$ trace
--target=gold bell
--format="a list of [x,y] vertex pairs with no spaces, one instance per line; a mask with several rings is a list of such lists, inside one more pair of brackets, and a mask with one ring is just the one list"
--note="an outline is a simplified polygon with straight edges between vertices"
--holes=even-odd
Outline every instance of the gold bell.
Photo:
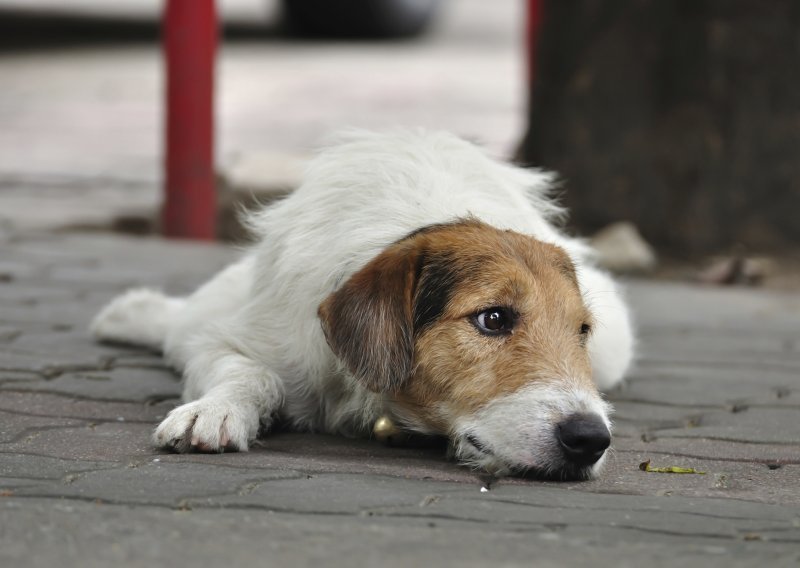
[[377,440],[383,442],[388,442],[392,436],[396,436],[400,431],[389,416],[384,415],[377,419],[373,427],[373,437]]

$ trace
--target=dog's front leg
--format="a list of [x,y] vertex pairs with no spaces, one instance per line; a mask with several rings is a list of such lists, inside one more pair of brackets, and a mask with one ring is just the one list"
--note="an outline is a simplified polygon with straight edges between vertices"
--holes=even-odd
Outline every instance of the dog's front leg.
[[185,383],[184,400],[191,401],[173,409],[156,430],[152,439],[157,446],[179,452],[200,451],[206,452],[247,451],[250,442],[256,438],[261,422],[268,422],[281,405],[283,397],[283,386],[278,376],[262,364],[227,345],[204,344],[194,345],[194,356],[187,361],[184,371]]

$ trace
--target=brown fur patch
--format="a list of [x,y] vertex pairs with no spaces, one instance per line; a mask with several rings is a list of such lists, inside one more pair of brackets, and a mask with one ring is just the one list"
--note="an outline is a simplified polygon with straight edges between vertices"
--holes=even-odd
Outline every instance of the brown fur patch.
[[[454,415],[473,412],[496,397],[509,394],[532,382],[580,381],[592,388],[590,361],[579,331],[583,323],[591,323],[591,315],[581,299],[573,264],[563,249],[515,232],[498,230],[480,222],[470,220],[416,232],[387,249],[320,305],[320,316],[331,348],[368,387],[381,392],[392,391],[396,400],[412,418],[445,435]],[[474,315],[491,307],[504,307],[515,314],[515,325],[508,334],[488,336],[475,329]]]
[[378,392],[396,391],[411,374],[413,362],[413,338],[411,303],[415,280],[418,250],[407,243],[399,243],[392,246],[365,266],[319,306],[318,312],[327,341],[333,352],[346,363],[351,373],[371,390]]

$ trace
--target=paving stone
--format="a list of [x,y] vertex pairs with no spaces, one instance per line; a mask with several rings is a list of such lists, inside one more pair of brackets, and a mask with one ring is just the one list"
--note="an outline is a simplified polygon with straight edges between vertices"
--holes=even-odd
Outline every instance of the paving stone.
[[21,329],[17,326],[5,325],[0,324],[0,344],[8,344],[12,342],[16,339],[23,333]]
[[800,440],[800,420],[796,419],[800,415],[797,408],[744,408],[740,411],[732,412],[708,412],[704,414],[701,423],[688,428],[676,429],[672,428],[660,429],[655,432],[658,437],[697,438],[704,438],[712,440],[724,440],[786,445],[790,447],[795,446]]
[[65,302],[49,304],[44,303],[0,305],[0,321],[6,324],[17,324],[28,323],[39,328],[55,326],[68,326],[78,329],[86,329],[92,317],[103,304],[112,298],[113,293],[106,293],[94,303],[85,302]]
[[74,372],[66,372],[54,378],[29,381],[0,384],[0,390],[9,385],[16,391],[36,391],[68,395],[88,399],[119,401],[133,401],[144,402],[175,398],[180,396],[180,383],[175,374],[168,370],[160,368],[140,369],[142,368],[120,368],[89,370]]
[[20,303],[26,305],[35,305],[43,302],[64,301],[74,301],[78,298],[78,294],[75,290],[67,288],[55,286],[47,286],[42,283],[38,283],[34,284],[24,280],[25,286],[0,286],[0,304]]
[[2,245],[2,241],[0,241],[0,251],[2,251],[3,257],[0,261],[0,289],[11,288],[3,285],[16,281],[22,278],[28,278],[39,272],[39,268],[34,264],[22,258],[12,260],[6,256],[11,249]]
[[103,400],[80,399],[73,396],[47,393],[18,392],[3,392],[0,398],[0,411],[24,412],[26,416],[38,416],[62,418],[74,418],[96,422],[103,421],[122,422],[138,422],[154,424],[163,419],[174,406],[176,401],[171,400],[149,403],[118,402]]
[[6,347],[7,352],[35,354],[49,359],[45,364],[55,361],[74,361],[78,363],[89,361],[108,360],[131,353],[131,349],[118,345],[101,344],[91,341],[88,332],[85,328],[79,330],[69,326],[57,330],[33,331],[22,334]]
[[[749,532],[791,529],[795,528],[796,517],[776,506],[747,504],[744,508],[735,500],[672,497],[668,499],[656,497],[573,492],[565,489],[512,486],[500,487],[487,493],[462,490],[452,493],[441,492],[425,509],[416,504],[412,507],[394,507],[384,514],[434,515],[486,523],[506,523],[518,526],[531,525],[577,527],[624,527],[636,532],[660,532],[688,537],[737,538]],[[800,543],[800,533],[789,536]],[[357,485],[352,483],[347,485],[352,488]]]
[[139,465],[90,471],[78,475],[66,485],[59,483],[36,487],[28,490],[18,489],[14,494],[18,496],[57,497],[114,503],[158,505],[176,507],[186,507],[201,504],[214,504],[220,495],[249,494],[262,484],[277,479],[306,476],[296,472],[251,471],[223,466],[201,466],[196,464],[166,463],[152,461]]
[[[774,373],[767,371],[761,372],[757,376],[747,371],[738,371],[727,374],[714,369],[689,369],[652,372],[645,378],[640,369],[635,370],[623,389],[610,393],[609,397],[612,402],[617,401],[646,402],[656,405],[672,405],[690,407],[700,404],[720,408],[731,408],[741,403],[766,404],[772,406],[784,406],[797,408],[797,394],[791,395],[799,390],[798,379],[788,373],[782,372]],[[792,399],[779,398],[778,393],[788,393]]]
[[654,435],[643,438],[630,438],[624,440],[624,447],[621,442],[618,449],[641,451],[657,454],[727,461],[753,462],[762,464],[779,463],[800,464],[800,450],[797,445],[775,445],[764,443],[749,443],[697,438],[659,438]]
[[6,411],[0,411],[0,452],[5,444],[19,443],[27,437],[34,437],[47,430],[65,428],[74,428],[82,426],[86,423],[81,420],[73,420],[50,417],[33,416],[20,413],[14,413]]
[[443,447],[418,448],[400,447],[388,447],[376,441],[359,439],[353,440],[331,436],[293,433],[269,434],[255,443],[249,452],[243,453],[218,455],[214,454],[160,455],[163,462],[187,462],[212,465],[221,463],[242,468],[271,469],[282,471],[295,470],[310,474],[327,473],[350,473],[383,475],[422,480],[455,481],[472,484],[479,483],[478,477],[472,472],[447,459]]
[[106,469],[114,466],[104,462],[74,460],[57,458],[32,454],[0,453],[0,478],[7,479],[14,478],[36,480],[55,480],[67,482],[72,482],[67,476],[80,474],[85,472]]
[[[133,519],[129,507],[90,503],[8,498],[0,500],[0,521],[6,529],[0,539],[0,559],[26,559],[28,567],[72,566],[87,568],[114,565],[149,567],[167,562],[196,566],[237,565],[314,566],[351,567],[355,565],[397,567],[421,565],[450,567],[529,566],[533,563],[544,568],[585,565],[588,558],[596,565],[640,566],[643,558],[652,566],[672,565],[677,557],[693,565],[738,567],[766,561],[775,566],[790,566],[800,555],[791,545],[750,539],[675,538],[665,534],[632,533],[625,529],[602,527],[591,533],[576,534],[569,529],[509,530],[507,525],[464,523],[447,519],[319,516],[266,513],[258,510],[208,510],[174,511],[151,507],[139,507]],[[158,538],[153,540],[152,527],[159,527]],[[233,526],[237,529],[224,532],[220,528]]]
[[0,385],[7,385],[12,387],[16,383],[40,380],[42,379],[42,375],[35,371],[23,370],[18,370],[0,369]]
[[[614,443],[603,475],[589,482],[561,483],[512,478],[493,482],[488,493],[479,492],[487,480],[447,459],[443,446],[387,447],[370,440],[281,432],[270,433],[246,453],[175,455],[159,451],[149,444],[153,427],[177,402],[181,385],[159,356],[143,349],[94,344],[85,329],[94,313],[130,280],[184,294],[237,255],[228,248],[145,239],[72,235],[57,239],[19,237],[0,246],[15,263],[28,259],[38,269],[4,283],[0,299],[0,402],[0,522],[13,515],[15,534],[0,533],[0,553],[14,559],[23,528],[39,542],[30,564],[51,562],[60,547],[59,565],[100,565],[111,560],[162,564],[189,550],[204,549],[197,566],[212,566],[213,547],[239,551],[247,560],[267,534],[272,557],[329,564],[335,549],[349,567],[354,554],[388,565],[459,560],[458,565],[529,565],[533,557],[543,565],[566,566],[590,555],[594,563],[622,565],[697,563],[726,566],[797,562],[800,535],[800,460],[798,342],[788,333],[795,316],[791,297],[749,290],[721,291],[639,282],[628,284],[640,324],[642,356],[627,383],[607,396],[617,409]],[[705,475],[644,473],[638,465],[649,458],[654,466],[691,466]],[[62,521],[55,532],[41,533],[55,515]],[[120,544],[115,552],[97,545],[110,539]],[[94,546],[90,559],[76,550]],[[77,511],[82,521],[65,521]],[[62,551],[76,546],[74,557]]]
[[[574,491],[597,493],[618,493],[670,497],[677,496],[733,499],[800,507],[800,494],[795,490],[800,481],[800,464],[781,465],[775,469],[769,468],[779,465],[779,461],[756,462],[739,459],[721,460],[706,456],[686,456],[679,453],[630,448],[629,443],[620,441],[610,457],[602,475],[590,482],[566,484],[568,488]],[[674,466],[694,469],[705,474],[670,474],[640,471],[639,465],[649,459],[653,467],[667,467]]]
[[[690,330],[693,335],[713,335],[717,332],[747,334],[754,336],[765,333],[771,336],[781,334],[786,338],[796,339],[797,323],[800,312],[800,299],[797,294],[782,292],[754,292],[750,289],[733,287],[707,287],[678,284],[653,283],[643,284],[631,281],[627,287],[627,295],[633,305],[647,308],[638,312],[635,318],[645,336],[656,330],[681,335]],[[655,294],[659,299],[658,303],[651,301]],[[648,352],[650,348],[645,346],[643,351]]]
[[90,461],[104,461],[126,463],[133,459],[153,456],[157,457],[150,443],[150,437],[153,427],[149,424],[127,422],[121,421],[96,423],[88,421],[77,426],[48,428],[30,431],[21,437],[5,445],[3,451],[10,453],[33,453],[57,458]]

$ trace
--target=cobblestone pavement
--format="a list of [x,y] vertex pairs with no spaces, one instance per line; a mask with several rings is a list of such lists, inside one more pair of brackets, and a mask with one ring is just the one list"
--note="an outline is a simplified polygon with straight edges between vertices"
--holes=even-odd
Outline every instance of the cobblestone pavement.
[[[628,291],[639,321],[642,357],[626,386],[610,396],[616,408],[616,434],[609,466],[599,480],[577,484],[506,479],[481,492],[482,482],[472,473],[448,461],[440,448],[387,448],[373,441],[288,433],[267,436],[248,453],[175,455],[156,452],[149,444],[150,429],[177,403],[179,383],[157,355],[138,349],[94,344],[85,332],[89,319],[103,303],[129,285],[159,285],[174,293],[187,292],[236,254],[223,247],[101,235],[32,235],[0,238],[0,566],[81,566],[235,565],[318,566],[482,566],[657,565],[796,566],[800,560],[800,299],[797,295],[631,282]],[[649,458],[654,466],[691,466],[705,475],[640,472],[638,465]]]
[[[778,293],[631,282],[629,292],[640,322],[641,358],[626,387],[610,395],[617,410],[614,451],[602,478],[586,483],[545,483],[510,478],[481,493],[482,480],[447,460],[440,449],[388,448],[372,441],[285,433],[268,436],[247,453],[206,456],[162,454],[148,445],[151,428],[178,402],[179,382],[157,355],[139,349],[94,344],[85,330],[91,317],[109,298],[130,286],[146,284],[186,293],[236,255],[225,247],[93,234],[56,234],[46,230],[103,227],[117,212],[158,206],[160,179],[160,64],[155,44],[133,43],[0,53],[0,382],[0,566],[70,567],[192,565],[359,566],[574,566],[743,565],[798,566],[800,554],[800,297]],[[520,4],[458,0],[435,34],[417,43],[359,45],[292,42],[254,37],[226,44],[220,59],[219,124],[221,161],[261,149],[304,153],[336,126],[428,125],[482,140],[496,154],[509,154],[519,136],[523,106]],[[704,475],[645,473],[637,466],[648,458],[654,466],[694,467]]]

